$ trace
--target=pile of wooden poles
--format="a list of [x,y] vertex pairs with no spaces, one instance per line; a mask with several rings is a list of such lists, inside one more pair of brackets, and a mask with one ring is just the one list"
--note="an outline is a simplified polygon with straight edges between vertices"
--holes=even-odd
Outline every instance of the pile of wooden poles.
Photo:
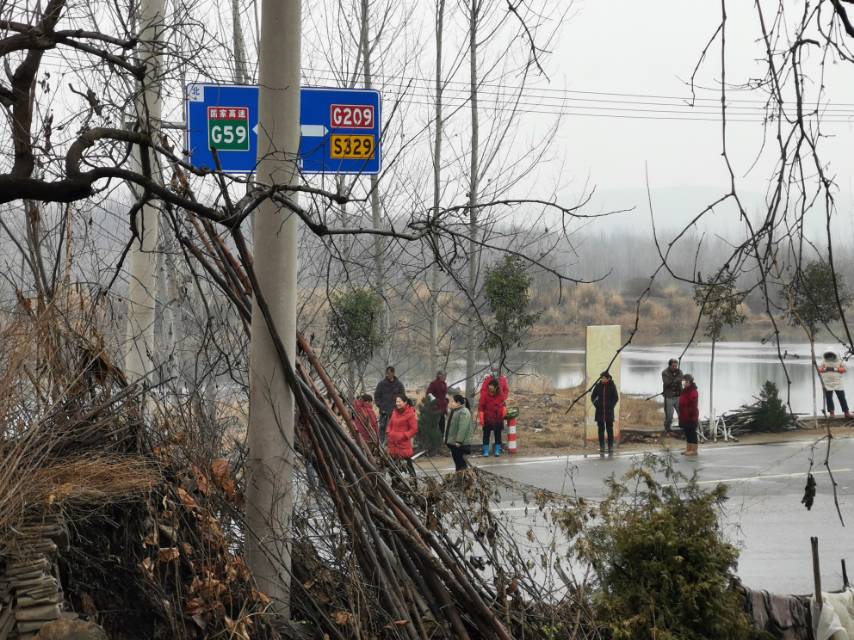
[[[292,362],[272,320],[268,304],[258,286],[247,244],[239,229],[232,230],[233,245],[227,244],[210,228],[197,228],[201,239],[181,238],[233,301],[248,331],[252,295],[270,331],[286,381],[294,395],[297,414],[296,445],[306,464],[319,476],[337,522],[329,528],[346,537],[351,551],[345,574],[337,576],[359,586],[351,590],[350,611],[330,614],[329,608],[309,602],[303,612],[331,638],[341,640],[351,637],[388,637],[424,640],[431,638],[483,638],[510,640],[524,625],[525,615],[512,613],[510,602],[520,602],[518,581],[493,565],[491,570],[465,556],[470,546],[453,544],[453,527],[428,513],[419,494],[381,451],[371,450],[356,437],[351,411],[306,338],[298,336],[298,362]],[[570,598],[559,602],[558,609],[565,613]],[[574,608],[571,614],[577,626],[580,615]],[[481,535],[462,529],[460,535]],[[535,586],[537,580],[529,575],[527,582]],[[567,630],[567,637],[583,637]],[[543,601],[532,605],[541,609]]]

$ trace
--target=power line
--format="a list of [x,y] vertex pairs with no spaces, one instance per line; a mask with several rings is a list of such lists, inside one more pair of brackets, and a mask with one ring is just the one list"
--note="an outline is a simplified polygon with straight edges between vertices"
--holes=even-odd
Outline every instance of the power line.
[[[521,100],[511,99],[506,104],[515,105],[555,108],[559,110],[568,109],[581,109],[597,111],[633,112],[644,113],[677,114],[688,114],[700,116],[717,116],[719,120],[721,111],[688,107],[673,109],[649,109],[637,107],[630,107],[606,106],[594,104],[590,105],[584,104],[580,105],[572,104],[546,104],[525,99]],[[763,110],[733,112],[735,117],[741,117],[754,115],[759,116],[769,115],[767,111]],[[401,99],[409,98],[431,98],[432,96],[416,92],[401,92],[397,94]],[[443,103],[454,107],[453,101],[462,101],[461,104],[467,104],[470,99],[453,96],[446,99]],[[843,112],[828,114],[832,118],[841,118],[850,117],[854,120],[854,111]],[[432,102],[419,102],[419,104],[436,104]],[[489,102],[499,104],[498,98]],[[770,120],[770,118],[759,118],[760,121]],[[677,107],[680,105],[661,105],[664,106]],[[654,103],[640,103],[646,105],[650,105]],[[512,110],[512,106],[507,107]]]
[[[656,94],[648,94],[606,91],[599,91],[533,86],[526,90],[525,86],[498,82],[480,82],[478,94],[493,94],[501,95],[517,93],[524,88],[528,96],[551,100],[560,100],[559,96],[564,96],[566,100],[584,100],[598,102],[634,103],[634,99],[659,101],[664,100],[675,101],[689,107],[691,103],[701,103],[708,102],[720,105],[720,97],[712,98]],[[373,78],[386,79],[402,87],[414,82],[424,83],[427,90],[432,90],[435,83],[435,78],[412,75],[374,73]],[[754,99],[727,98],[727,109],[761,109],[767,104],[768,100]],[[445,91],[469,92],[469,82],[460,80],[444,80]],[[338,81],[339,75],[335,70],[304,66],[301,71],[317,73],[322,77]],[[822,111],[832,111],[839,107],[854,108],[854,103],[827,102]],[[232,72],[234,67],[226,66],[208,66],[209,70]],[[213,56],[209,59],[230,64],[230,59]],[[62,56],[54,52],[46,52],[45,57],[51,55],[64,62]],[[739,89],[727,88],[728,92],[735,91],[756,91],[749,89]],[[670,106],[670,103],[651,102],[652,105]],[[599,96],[593,98],[575,97],[577,96]],[[483,87],[496,90],[484,91]],[[837,109],[848,112],[852,109]],[[712,91],[703,87],[702,91]]]
[[[477,91],[486,110],[527,115],[542,115],[673,121],[721,122],[720,110],[708,110],[714,105],[708,104],[692,107],[681,98],[659,95],[538,88],[537,91],[549,91],[556,94],[578,94],[608,96],[613,98],[580,98],[569,96],[563,98],[534,92],[524,93],[522,99],[508,98],[506,104],[499,104],[506,94],[499,91]],[[741,101],[736,102],[758,104],[753,106],[739,104],[727,105],[727,122],[736,123],[770,124],[778,121],[755,101]],[[400,83],[400,91],[384,90],[385,96],[398,96],[399,101],[418,106],[434,106],[433,93],[421,89],[411,90]],[[854,124],[854,110],[828,108],[822,108],[822,124]],[[468,89],[452,89],[457,95],[445,95],[445,105],[450,109],[459,109],[469,103]],[[682,100],[682,104],[615,99],[616,96],[630,98],[650,98]],[[519,91],[520,87],[516,86],[486,83],[487,86]],[[673,109],[646,107],[673,107]],[[611,105],[634,105],[628,107]]]
[[[596,91],[546,87],[531,87],[540,92],[558,94],[584,95],[661,100],[673,100],[685,102],[712,102],[720,104],[720,98],[705,98],[699,97],[693,98],[689,95],[678,96],[670,95]],[[432,90],[436,79],[416,76],[394,75],[385,75],[381,73],[374,73],[374,78],[387,78],[403,82],[408,81],[424,82]],[[484,82],[478,86],[509,90],[512,94],[520,89],[522,85],[512,85],[504,83]],[[767,104],[765,100],[730,98],[727,102],[762,105]],[[453,89],[459,91],[468,91],[469,83],[465,81],[448,80],[443,83],[449,85],[462,85],[462,89]],[[323,70],[304,66],[303,71],[309,70],[332,76],[335,72],[331,70]],[[854,103],[832,103],[832,106],[854,107]],[[732,91],[729,87],[726,91]]]

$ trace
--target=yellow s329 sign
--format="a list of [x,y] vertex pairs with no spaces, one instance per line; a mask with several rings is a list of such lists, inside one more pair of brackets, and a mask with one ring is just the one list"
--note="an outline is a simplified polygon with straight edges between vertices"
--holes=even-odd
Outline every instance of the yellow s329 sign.
[[373,135],[353,134],[343,135],[341,134],[331,135],[331,157],[334,159],[373,159],[375,155],[376,149],[375,139]]

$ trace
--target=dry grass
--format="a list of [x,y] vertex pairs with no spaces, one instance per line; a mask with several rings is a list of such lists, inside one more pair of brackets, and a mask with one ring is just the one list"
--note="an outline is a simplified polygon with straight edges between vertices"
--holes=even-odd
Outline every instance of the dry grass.
[[22,297],[15,312],[8,315],[0,328],[0,445],[0,546],[8,543],[13,527],[34,510],[65,507],[83,501],[101,505],[125,495],[137,495],[151,487],[157,476],[156,471],[139,458],[128,456],[126,446],[139,422],[132,409],[136,404],[137,389],[127,387],[123,375],[109,363],[97,327],[98,309],[79,296],[73,287],[68,292],[58,294],[50,303]]
[[42,467],[34,471],[23,488],[23,498],[27,503],[58,504],[68,504],[84,502],[112,502],[125,497],[138,496],[150,491],[161,479],[158,469],[149,462],[136,456],[120,456],[88,455],[84,457],[66,458],[59,462]]
[[[585,389],[580,386],[567,389],[549,390],[547,386],[541,387],[547,390],[532,392],[523,387],[515,386],[508,404],[512,406],[518,406],[520,410],[518,429],[520,445],[527,449],[532,448],[555,449],[581,447],[584,443],[585,400],[580,400],[573,405],[573,402],[583,394]],[[620,405],[622,428],[642,426],[655,426],[661,423],[662,416],[661,405],[654,400],[645,400],[639,396],[622,395]]]

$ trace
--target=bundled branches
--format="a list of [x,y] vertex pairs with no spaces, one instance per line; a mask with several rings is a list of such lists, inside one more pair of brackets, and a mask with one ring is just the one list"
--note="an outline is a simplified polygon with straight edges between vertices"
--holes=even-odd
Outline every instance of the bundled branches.
[[[395,637],[422,640],[433,637],[474,638],[510,638],[538,620],[561,618],[568,627],[581,628],[588,624],[581,601],[570,595],[581,590],[566,573],[552,592],[545,587],[518,546],[517,534],[496,512],[484,478],[470,475],[446,483],[423,479],[421,491],[383,451],[370,448],[357,438],[351,410],[306,338],[298,336],[298,358],[292,363],[272,318],[263,292],[258,287],[248,246],[239,230],[232,230],[232,245],[209,229],[194,228],[200,236],[180,238],[190,254],[203,256],[200,244],[214,258],[200,262],[240,311],[249,330],[250,292],[267,323],[285,379],[294,395],[297,409],[296,448],[307,467],[310,499],[303,511],[298,508],[293,520],[294,567],[293,596],[298,611],[335,639],[382,633]],[[540,509],[551,499],[540,495]],[[543,570],[552,571],[552,564],[545,560]],[[339,557],[334,564],[320,558]]]

